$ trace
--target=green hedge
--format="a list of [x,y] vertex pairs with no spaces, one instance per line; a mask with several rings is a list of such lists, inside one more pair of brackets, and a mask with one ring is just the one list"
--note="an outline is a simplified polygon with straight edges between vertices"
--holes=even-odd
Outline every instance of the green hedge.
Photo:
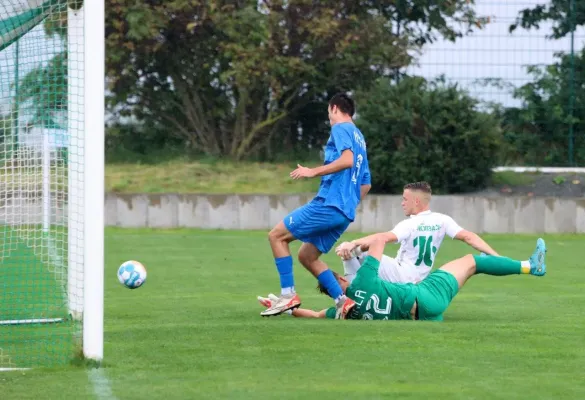
[[461,193],[476,190],[486,186],[491,176],[491,169],[497,165],[502,138],[498,119],[488,113],[478,110],[478,102],[456,86],[447,84],[441,80],[430,82],[418,77],[405,77],[397,84],[384,78],[370,89],[356,93],[357,113],[356,122],[366,137],[373,184],[372,191],[378,193],[401,193],[403,185],[408,182],[425,180],[431,183],[434,193]]

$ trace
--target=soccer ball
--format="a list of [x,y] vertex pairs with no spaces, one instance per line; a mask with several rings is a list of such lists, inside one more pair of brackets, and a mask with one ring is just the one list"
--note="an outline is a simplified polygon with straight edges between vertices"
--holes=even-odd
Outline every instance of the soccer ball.
[[130,289],[134,289],[138,288],[143,285],[146,280],[147,276],[147,272],[144,265],[137,261],[131,260],[123,263],[119,268],[117,273],[118,279],[122,285]]

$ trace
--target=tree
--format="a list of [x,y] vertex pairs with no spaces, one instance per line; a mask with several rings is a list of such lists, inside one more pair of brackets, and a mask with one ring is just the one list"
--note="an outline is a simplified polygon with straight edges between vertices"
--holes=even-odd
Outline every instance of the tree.
[[448,84],[443,80],[430,82],[418,77],[406,77],[396,85],[386,78],[380,80],[369,90],[358,92],[357,98],[361,107],[357,124],[366,136],[368,147],[368,156],[373,179],[373,191],[380,193],[400,193],[405,182],[424,180],[432,182],[434,193],[462,193],[485,187],[491,175],[491,169],[497,164],[501,141],[499,122],[492,114],[477,110],[478,101],[472,98],[455,84]]
[[[569,146],[574,145],[576,161],[585,159],[582,134],[576,134],[574,141],[569,141],[570,131],[579,132],[582,128],[584,100],[580,89],[583,83],[583,53],[574,55],[557,53],[558,62],[546,67],[532,66],[528,68],[528,72],[535,80],[515,90],[515,97],[523,100],[523,107],[506,109],[503,115],[505,124],[505,139],[518,149],[506,154],[508,159],[540,165],[566,165],[571,158]],[[526,29],[539,29],[541,23],[548,21],[552,22],[552,33],[548,35],[548,39],[559,39],[575,32],[576,28],[585,24],[585,3],[577,0],[551,0],[549,4],[541,4],[521,11],[514,24],[509,27],[511,33],[520,27]]]
[[[49,125],[54,124],[57,115],[67,110],[67,51],[58,52],[46,65],[40,65],[30,71],[17,82],[13,82],[12,86],[18,85],[18,93],[15,106],[19,108],[24,105],[32,110],[32,121],[28,121],[34,125]],[[66,28],[67,14],[67,0],[54,0],[43,3],[43,7],[29,10],[18,22],[26,25],[40,16],[42,18],[45,35],[49,37],[57,34],[64,42],[67,32]],[[21,31],[22,36],[28,31]],[[22,61],[17,59],[16,64]]]
[[[572,123],[575,133],[575,160],[577,164],[585,163],[585,138],[582,133],[585,129],[585,94],[582,90],[572,91],[571,87],[582,88],[585,84],[585,49],[572,58],[570,54],[557,54],[558,62],[545,67],[533,66],[528,68],[528,72],[534,80],[515,90],[514,96],[522,101],[523,106],[519,108],[509,108],[503,111],[503,123],[504,137],[509,144],[506,156],[507,160],[513,162],[520,162],[532,165],[566,165],[568,160],[568,142],[569,128]],[[575,96],[575,106],[572,115],[568,106],[570,96]],[[573,68],[574,68],[574,83],[571,78]]]
[[51,124],[59,113],[67,111],[67,55],[64,50],[48,62],[46,66],[36,68],[27,73],[19,83],[19,93],[17,101],[20,105],[30,100],[33,118],[31,122],[35,125]]
[[290,114],[310,100],[312,94],[353,78],[360,78],[359,73],[373,75],[366,66],[387,67],[393,63],[406,64],[406,47],[395,45],[399,40],[384,28],[384,22],[381,18],[351,11],[346,4],[338,3],[335,7],[315,6],[309,1],[259,3],[255,1],[230,2],[212,1],[149,1],[127,7],[126,0],[111,0],[109,8],[107,37],[109,50],[108,75],[114,95],[110,104],[124,104],[126,112],[134,114],[140,119],[150,119],[159,124],[166,124],[177,134],[182,136],[195,148],[209,154],[226,155],[239,159],[261,147],[283,126]]
[[0,114],[0,143],[4,143],[6,140],[6,138],[10,136],[13,126],[13,121],[9,116]]
[[346,0],[331,2],[308,0],[236,1],[204,0],[147,0],[140,2],[125,0],[107,0],[107,67],[109,87],[113,94],[108,100],[109,107],[121,106],[121,115],[130,115],[154,125],[163,126],[189,143],[192,148],[208,154],[225,155],[239,159],[266,149],[268,143],[293,144],[300,137],[311,140],[323,132],[323,123],[314,118],[303,120],[303,115],[313,115],[316,107],[321,107],[324,121],[326,100],[333,92],[367,86],[380,76],[389,76],[410,62],[408,50],[438,35],[453,37],[464,33],[452,27],[464,21],[469,28],[478,22],[469,0],[453,0],[440,6],[428,5],[426,1],[398,1],[404,20],[412,21],[402,33],[395,32],[389,15],[396,2]]
[[430,2],[426,0],[399,0],[394,2],[383,1],[371,1],[372,8],[380,10],[385,17],[395,22],[400,34],[400,30],[419,46],[434,42],[439,38],[453,41],[472,32],[474,28],[480,28],[489,22],[489,18],[484,16],[478,16],[474,9],[475,1],[442,1]]
[[514,31],[519,27],[526,29],[539,29],[541,23],[547,21],[553,22],[552,33],[548,38],[557,39],[562,38],[574,30],[576,26],[580,26],[585,24],[585,2],[578,0],[551,0],[549,4],[539,4],[532,8],[527,8],[520,11],[515,23],[510,26],[510,32]]

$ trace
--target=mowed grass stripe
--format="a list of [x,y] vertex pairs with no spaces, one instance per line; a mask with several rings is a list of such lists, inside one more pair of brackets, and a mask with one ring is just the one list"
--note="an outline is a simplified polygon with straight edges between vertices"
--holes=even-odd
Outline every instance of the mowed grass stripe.
[[[285,316],[267,319],[260,318],[256,296],[280,290],[265,232],[178,230],[173,231],[108,229],[106,239],[105,371],[117,399],[208,399],[337,399],[341,397],[356,399],[390,398],[417,399],[430,395],[435,399],[540,399],[585,398],[585,387],[580,370],[585,363],[583,300],[583,271],[580,265],[583,236],[545,235],[549,250],[547,276],[474,277],[454,300],[442,323],[303,320]],[[77,389],[60,385],[66,379],[76,382],[78,369],[73,367],[52,371],[34,371],[7,382],[7,394],[26,394],[22,398],[72,398]],[[536,236],[488,235],[484,237],[503,255],[525,259],[533,250]],[[127,290],[117,282],[116,271],[121,261],[138,259],[148,267],[148,282],[138,290]],[[319,309],[331,305],[331,301],[315,291],[315,279],[295,261],[295,282],[305,307]],[[438,264],[470,252],[466,245],[446,239],[438,255]],[[323,258],[337,271],[343,270],[339,259],[331,253]],[[397,246],[387,246],[387,254],[394,256]],[[294,255],[299,245],[292,245]],[[349,234],[342,239],[357,237]]]

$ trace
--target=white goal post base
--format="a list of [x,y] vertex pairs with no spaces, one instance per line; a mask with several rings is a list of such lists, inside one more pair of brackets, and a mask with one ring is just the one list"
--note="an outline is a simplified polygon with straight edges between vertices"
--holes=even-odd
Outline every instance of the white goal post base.
[[0,368],[0,372],[20,371],[29,370],[31,369],[29,368]]
[[491,169],[495,172],[502,172],[506,171],[520,173],[528,172],[543,173],[548,173],[552,174],[557,173],[585,173],[585,167],[541,167],[511,166],[502,166]]
[[38,324],[43,324],[58,323],[66,321],[64,318],[40,318],[38,319],[26,319],[4,320],[0,320],[0,326],[13,325],[17,325]]

